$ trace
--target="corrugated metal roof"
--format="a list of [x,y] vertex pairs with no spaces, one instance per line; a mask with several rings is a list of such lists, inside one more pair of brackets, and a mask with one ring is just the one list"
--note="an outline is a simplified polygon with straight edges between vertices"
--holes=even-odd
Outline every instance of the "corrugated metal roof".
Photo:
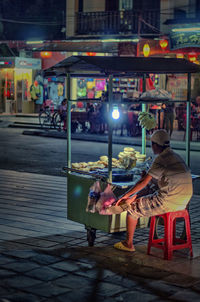
[[111,74],[124,76],[128,75],[156,73],[158,74],[165,73],[175,73],[173,74],[182,73],[193,73],[200,72],[200,66],[196,64],[192,63],[185,59],[167,58],[153,57],[149,58],[139,57],[105,57],[97,56],[93,57],[85,56],[72,56],[58,63],[46,71],[49,72],[55,71],[57,73],[66,73],[68,72],[72,74],[76,73],[92,75],[92,73],[96,73],[102,75],[107,75]]

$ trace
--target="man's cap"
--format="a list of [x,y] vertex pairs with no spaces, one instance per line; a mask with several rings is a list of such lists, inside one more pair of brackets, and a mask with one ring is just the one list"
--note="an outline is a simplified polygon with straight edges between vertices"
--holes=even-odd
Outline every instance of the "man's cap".
[[166,147],[170,145],[170,138],[168,134],[165,129],[162,129],[154,131],[152,135],[151,136],[151,141],[161,146],[166,146]]

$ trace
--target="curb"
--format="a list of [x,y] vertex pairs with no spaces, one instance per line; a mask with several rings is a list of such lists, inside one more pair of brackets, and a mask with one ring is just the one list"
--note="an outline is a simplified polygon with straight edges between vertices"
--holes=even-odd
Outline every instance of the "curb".
[[[51,137],[56,138],[67,139],[67,134],[63,132],[60,132],[53,130],[46,129],[48,130],[34,131],[28,130],[23,131],[24,136],[25,135],[34,135],[46,137]],[[99,135],[80,133],[72,133],[71,136],[72,139],[77,140],[100,142],[107,143],[108,141],[108,136],[103,135]],[[141,146],[141,137],[137,138],[131,137],[124,137],[114,136],[113,139],[113,143],[115,144],[130,145]],[[181,150],[186,150],[186,145],[184,141],[171,141],[171,145],[172,149]],[[193,151],[200,151],[200,143],[198,142],[192,142],[190,145],[190,150]],[[147,141],[146,144],[147,147],[150,147],[151,145],[149,141]]]

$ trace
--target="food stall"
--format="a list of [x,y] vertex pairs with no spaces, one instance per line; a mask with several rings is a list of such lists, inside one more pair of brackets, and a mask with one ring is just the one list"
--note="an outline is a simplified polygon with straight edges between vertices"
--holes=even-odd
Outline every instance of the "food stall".
[[[105,181],[113,186],[116,197],[118,197],[122,194],[138,180],[138,174],[133,172],[131,180],[127,180],[128,169],[120,173],[113,168],[112,147],[112,139],[113,129],[112,114],[113,110],[118,105],[113,99],[113,78],[127,77],[125,78],[137,77],[143,79],[143,91],[145,91],[146,77],[150,74],[187,74],[187,99],[185,100],[187,108],[186,139],[186,163],[190,166],[190,119],[191,73],[200,72],[199,66],[183,59],[159,58],[123,57],[100,57],[72,56],[59,63],[52,67],[49,71],[57,74],[62,73],[66,73],[66,96],[68,100],[68,104],[67,125],[68,125],[67,138],[68,142],[67,147],[67,165],[66,169],[67,179],[67,197],[68,203],[67,218],[85,225],[87,232],[87,237],[89,245],[93,245],[95,237],[95,231],[100,230],[111,233],[126,230],[126,213],[115,215],[101,215],[97,213],[86,212],[88,200],[88,195],[91,187],[98,178]],[[71,102],[75,100],[70,100],[70,79],[73,77],[91,77],[91,75],[96,78],[107,78],[108,86],[109,122],[108,135],[108,144],[107,167],[106,173],[102,177],[101,170],[97,166],[95,171],[88,170],[89,163],[86,163],[85,168],[79,170],[80,166],[72,166],[71,157],[71,133],[70,129],[71,125]],[[145,112],[148,103],[160,103],[158,99],[152,100],[130,99],[130,104],[138,103],[142,103],[142,111]],[[141,151],[142,155],[146,155],[146,129],[142,128],[142,146]],[[147,220],[140,219],[137,227],[142,227],[147,225]],[[125,179],[120,177],[122,173]]]

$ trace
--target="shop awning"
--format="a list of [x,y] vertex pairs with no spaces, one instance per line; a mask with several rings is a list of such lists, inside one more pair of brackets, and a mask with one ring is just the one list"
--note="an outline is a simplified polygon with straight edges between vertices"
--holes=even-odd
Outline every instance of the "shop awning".
[[200,66],[189,61],[184,59],[168,58],[153,57],[149,58],[139,57],[117,57],[113,56],[108,57],[98,56],[93,57],[87,56],[71,56],[53,66],[45,71],[47,73],[64,74],[68,73],[73,74],[85,74],[91,75],[95,73],[101,75],[105,75],[105,76],[110,74],[124,76],[138,75],[155,73],[160,74],[164,73],[171,74],[176,74],[193,73],[200,72]]

